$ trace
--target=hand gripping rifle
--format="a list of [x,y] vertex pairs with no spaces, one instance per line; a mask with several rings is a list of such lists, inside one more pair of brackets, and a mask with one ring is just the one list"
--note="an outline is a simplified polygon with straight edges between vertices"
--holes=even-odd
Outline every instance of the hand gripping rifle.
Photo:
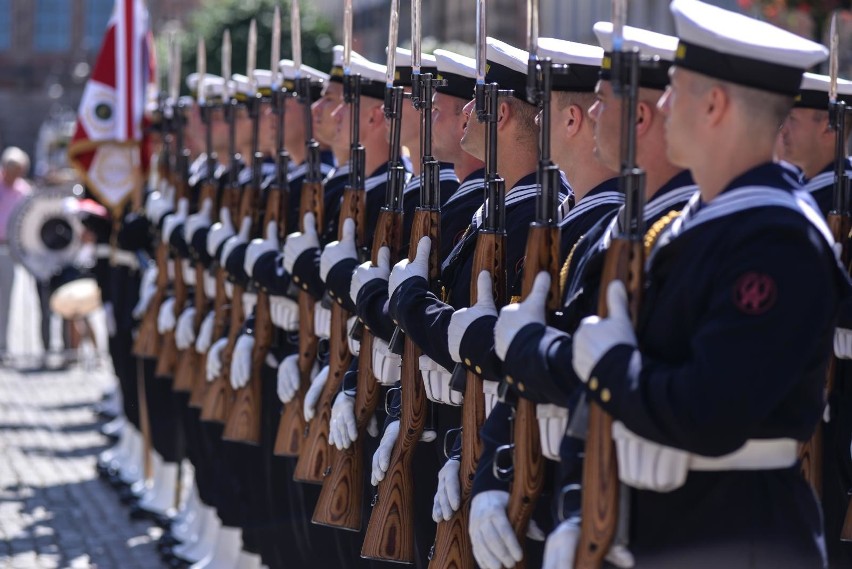
[[[485,0],[477,0],[477,81],[475,91],[477,119],[487,124],[485,146],[485,167],[486,199],[482,224],[479,230],[473,258],[470,288],[471,306],[477,302],[477,280],[480,272],[487,271],[492,275],[496,306],[503,306],[507,300],[505,209],[505,182],[497,171],[497,124],[501,97],[509,96],[510,92],[500,90],[497,83],[485,84],[486,50],[486,19]],[[471,492],[476,469],[482,450],[479,432],[485,420],[485,406],[482,377],[458,364],[453,374],[466,374],[462,419],[460,470],[461,505],[450,520],[438,522],[434,547],[429,567],[433,569],[456,568],[472,569],[476,567],[468,534],[468,528]]]
[[[835,172],[832,202],[832,207],[827,216],[827,222],[835,241],[842,246],[841,259],[845,266],[848,259],[847,243],[850,227],[850,223],[848,179],[846,175],[846,116],[847,110],[845,102],[838,98],[837,85],[839,58],[839,39],[837,25],[837,13],[831,18],[829,74],[830,78],[829,97],[829,124],[835,133]],[[818,497],[822,498],[822,474],[824,443],[822,419],[817,424],[811,438],[799,447],[800,468],[803,476],[811,485]],[[826,374],[825,389],[826,406],[832,391],[837,371],[837,360],[832,350]],[[852,533],[852,507],[847,517]]]
[[[540,186],[536,207],[536,219],[530,226],[526,247],[522,292],[524,299],[529,294],[538,273],[545,270],[550,276],[550,288],[546,307],[549,314],[555,311],[559,303],[559,246],[558,206],[559,170],[550,158],[550,120],[553,64],[549,59],[539,60],[537,56],[537,0],[532,0],[527,4],[533,8],[530,12],[531,29],[530,38],[529,82],[528,101],[541,106],[540,137],[540,157],[538,169],[538,178]],[[522,397],[517,400],[513,418],[513,443],[512,478],[508,508],[508,515],[520,544],[525,542],[529,522],[543,486],[545,462],[541,450],[540,437],[536,416],[536,405],[530,400]],[[520,569],[526,567],[526,558],[514,566]]]
[[[281,416],[275,442],[274,453],[279,456],[296,457],[300,456],[306,436],[307,426],[303,413],[304,398],[311,379],[311,373],[317,357],[318,341],[314,328],[314,311],[316,299],[306,290],[300,289],[298,293],[299,318],[298,365],[300,376],[299,388],[291,401],[284,405]],[[319,144],[314,137],[311,109],[310,80],[306,77],[298,79],[296,92],[288,96],[296,96],[302,107],[305,135],[307,172],[300,190],[299,214],[298,221],[300,231],[305,232],[304,217],[306,213],[313,213],[318,229],[324,226],[324,193]],[[294,62],[299,59],[297,69],[301,67],[300,23],[298,1],[292,3],[291,24],[291,34]]]
[[[387,476],[379,485],[362,547],[361,557],[406,563],[415,563],[414,513],[414,475],[412,464],[415,448],[421,437],[425,426],[427,410],[425,391],[418,364],[422,352],[410,338],[405,337],[402,362],[400,432],[391,455]],[[415,258],[419,241],[428,236],[432,242],[429,260],[429,280],[431,288],[437,289],[440,272],[440,165],[432,154],[431,114],[433,90],[438,82],[431,74],[420,74],[420,1],[413,3],[412,16],[413,74],[412,98],[416,109],[421,111],[421,138],[422,158],[420,202],[414,213],[408,255],[409,261]]]
[[[169,91],[172,103],[173,125],[176,146],[174,155],[175,166],[172,172],[173,178],[172,182],[175,188],[175,205],[179,204],[181,199],[188,199],[188,172],[189,150],[184,147],[184,129],[186,125],[186,110],[179,98],[180,65],[179,45],[175,34],[171,47],[173,52]],[[155,377],[173,377],[177,366],[178,352],[175,341],[175,329],[173,328],[162,335],[162,342],[155,371]],[[174,270],[174,298],[173,309],[175,322],[185,307],[188,296],[188,290],[183,276],[182,265],[182,257],[177,250],[171,250]]]
[[[226,29],[223,41],[223,75],[226,81],[227,100],[224,106],[225,118],[229,125],[229,154],[231,158],[224,200],[231,208],[231,218],[239,228],[240,223],[244,216],[248,215],[250,202],[246,204],[248,192],[241,192],[238,182],[238,174],[242,164],[242,156],[236,151],[235,138],[235,125],[239,102],[235,98],[233,83],[230,78],[231,66],[231,44],[230,33]],[[217,270],[217,299],[221,290],[223,297],[222,312],[217,312],[213,338],[218,339],[228,329],[231,351],[243,319],[242,298],[242,287],[233,287],[231,302],[227,301],[225,268],[219,263]],[[202,407],[201,420],[224,423],[229,415],[232,402],[233,393],[226,371],[208,384]],[[230,354],[226,362],[224,350],[221,356],[223,372],[230,364]]]
[[[328,441],[329,425],[332,403],[340,388],[344,374],[352,358],[348,348],[346,323],[349,315],[339,303],[334,303],[331,308],[331,325],[329,375],[317,404],[315,417],[308,425],[294,473],[294,481],[321,484],[327,470],[331,465],[331,455],[333,450]],[[350,108],[351,151],[349,183],[343,193],[338,226],[338,238],[343,238],[343,226],[346,218],[354,218],[356,225],[356,245],[363,244],[366,219],[366,192],[364,184],[365,150],[359,139],[360,123],[360,76],[351,73],[350,62],[344,55],[344,97]],[[351,0],[346,0],[349,8],[351,14]]]
[[[201,119],[205,126],[205,137],[206,175],[203,181],[198,201],[199,209],[203,206],[205,200],[210,199],[212,204],[216,204],[216,189],[213,174],[215,170],[215,157],[212,148],[212,135],[210,127],[210,110],[206,102],[206,57],[205,44],[203,38],[198,41],[197,52],[197,67],[198,71],[197,98]],[[173,391],[191,393],[201,358],[192,345],[179,353],[173,386]],[[198,332],[208,307],[209,300],[206,296],[204,288],[204,266],[199,259],[195,259],[194,268],[195,278],[193,330]],[[188,243],[191,239],[192,235],[186,235]]]
[[[223,439],[255,445],[259,445],[261,436],[262,392],[262,372],[267,354],[274,338],[274,328],[271,318],[269,291],[258,288],[255,314],[254,343],[251,355],[251,374],[248,384],[237,392],[236,403],[230,415],[223,434]],[[276,100],[277,129],[276,134],[278,165],[278,175],[275,186],[267,189],[262,231],[265,240],[267,227],[270,223],[275,222],[278,239],[286,235],[283,222],[286,218],[286,211],[282,211],[288,201],[281,196],[286,189],[289,155],[284,148],[284,108],[282,98],[274,94],[281,91],[278,81],[278,68],[280,41],[280,13],[276,5],[274,17],[271,60],[272,64],[271,99]],[[265,156],[257,148],[258,111],[262,101],[262,95],[258,92],[250,102],[250,112],[254,122],[255,133],[253,155],[253,185],[259,194],[261,183],[261,167]]]
[[[360,530],[362,525],[363,469],[363,448],[367,427],[380,398],[380,387],[372,373],[372,334],[362,327],[361,334],[357,382],[354,406],[358,436],[348,448],[335,453],[329,473],[325,478],[312,520],[314,523],[356,531]],[[390,144],[388,166],[388,180],[385,205],[380,210],[371,250],[371,261],[374,267],[378,264],[379,251],[383,247],[389,247],[392,261],[396,259],[401,248],[403,221],[402,196],[404,188],[405,170],[400,158],[400,134],[402,115],[403,87],[393,86],[394,61],[396,50],[396,35],[392,33],[388,48],[388,71],[390,79],[385,93],[385,116],[390,122]],[[398,0],[392,6],[392,14],[398,14]]]
[[[139,326],[133,347],[133,354],[140,358],[153,359],[157,358],[160,350],[161,340],[157,327],[157,321],[160,307],[166,296],[169,284],[168,273],[168,246],[155,236],[156,249],[155,260],[157,268],[156,291]],[[170,173],[169,145],[170,141],[168,119],[165,109],[165,95],[161,93],[159,97],[159,108],[161,119],[160,128],[162,140],[162,146],[157,162],[159,184],[161,188],[169,183]]]
[[[625,205],[620,213],[616,231],[606,255],[601,280],[598,313],[602,318],[607,316],[606,293],[609,283],[614,280],[621,280],[627,288],[631,313],[635,324],[641,299],[644,262],[644,228],[643,211],[645,174],[636,164],[636,124],[640,62],[638,50],[623,50],[623,29],[626,9],[625,0],[613,0],[613,25],[612,82],[615,93],[620,96],[622,107],[622,138],[620,187],[625,196]],[[627,511],[619,512],[619,481],[616,455],[612,435],[612,418],[595,403],[588,403],[588,431],[586,437],[582,481],[582,511],[581,532],[574,567],[578,569],[599,568],[614,539],[619,522],[625,523]]]

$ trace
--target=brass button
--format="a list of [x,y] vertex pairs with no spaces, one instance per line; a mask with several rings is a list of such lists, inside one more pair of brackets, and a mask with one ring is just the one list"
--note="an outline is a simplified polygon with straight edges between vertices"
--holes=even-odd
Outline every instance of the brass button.
[[302,285],[302,289],[307,291],[308,289],[308,287],[306,283],[303,283]]
[[337,300],[338,304],[342,305],[343,303],[343,302],[342,298],[337,298]]
[[517,386],[517,388],[520,392],[524,392],[525,391],[525,387],[523,383],[521,382],[519,382]]
[[609,389],[608,388],[604,388],[601,392],[601,401],[605,403],[609,402],[611,398],[611,393]]
[[298,284],[300,281],[300,277],[296,275],[293,276],[293,281]]
[[370,327],[369,326],[365,324],[364,326],[365,330],[370,331]]
[[468,367],[471,367],[471,362],[469,358],[465,358],[464,360],[464,364]]
[[595,391],[598,389],[599,383],[597,378],[596,377],[592,377],[589,381],[589,386],[590,390]]
[[514,380],[512,376],[508,375],[505,377],[505,381],[509,384],[512,385],[514,382]]
[[480,366],[477,365],[475,368],[475,371],[476,373],[481,375],[482,374],[482,370]]

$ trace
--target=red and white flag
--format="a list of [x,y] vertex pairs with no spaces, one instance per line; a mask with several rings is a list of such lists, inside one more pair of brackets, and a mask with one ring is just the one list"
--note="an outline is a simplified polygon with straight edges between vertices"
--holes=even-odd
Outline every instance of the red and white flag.
[[69,160],[82,176],[88,187],[107,207],[117,212],[140,186],[150,157],[144,138],[144,112],[147,98],[156,88],[156,74],[152,36],[149,27],[149,16],[144,0],[116,0],[96,64],[84,90],[78,113],[75,133],[69,147]]

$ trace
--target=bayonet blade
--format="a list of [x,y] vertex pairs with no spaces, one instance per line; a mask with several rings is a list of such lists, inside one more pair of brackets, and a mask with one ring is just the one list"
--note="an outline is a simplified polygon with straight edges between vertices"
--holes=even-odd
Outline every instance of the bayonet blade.
[[343,60],[344,74],[349,75],[351,71],[352,39],[353,25],[352,0],[344,0],[344,17],[343,21],[344,35],[344,47]]
[[293,60],[295,69],[295,74],[298,79],[301,75],[302,55],[300,13],[299,4],[298,0],[292,0],[291,23],[291,29],[293,56]]
[[829,101],[833,104],[837,102],[838,88],[839,60],[839,32],[838,27],[837,12],[834,12],[831,19],[830,28],[830,42],[829,75],[830,79],[829,92]]
[[231,71],[232,46],[230,33],[229,29],[226,29],[223,34],[222,49],[222,57],[221,68],[226,87],[225,94],[228,99],[232,98],[233,94],[232,89],[233,89]]
[[271,89],[273,93],[280,88],[279,79],[280,44],[281,42],[281,24],[280,9],[277,3],[274,8],[272,32],[272,39],[270,63],[271,77]]
[[412,21],[411,27],[412,31],[412,66],[414,74],[419,74],[421,66],[421,48],[422,30],[421,25],[422,21],[421,12],[421,0],[412,0],[412,9],[411,13]]
[[537,60],[538,52],[539,22],[539,0],[527,0],[528,27],[527,40],[528,52],[531,58],[535,56]]
[[205,42],[203,38],[199,38],[197,46],[197,71],[198,75],[197,92],[197,100],[200,107],[206,104],[206,79],[207,67]]
[[612,15],[613,33],[612,37],[613,41],[613,52],[619,52],[623,51],[623,41],[624,27],[626,23],[627,11],[627,0],[613,0],[612,5]]
[[395,69],[396,49],[398,37],[399,15],[399,0],[392,0],[389,27],[387,54],[386,85],[389,89],[393,87],[395,75]]
[[180,69],[180,63],[177,48],[177,32],[172,32],[169,36],[169,51],[168,55],[169,63],[168,90],[168,94],[172,105],[176,105],[179,93]]
[[486,9],[485,0],[477,0],[476,9],[476,24],[477,28],[476,47],[476,80],[477,84],[485,84],[486,64],[487,29],[486,22]]
[[256,20],[252,19],[250,23],[248,39],[247,54],[247,70],[246,74],[248,78],[249,88],[250,93],[256,93],[255,73],[256,67],[257,37],[257,27]]

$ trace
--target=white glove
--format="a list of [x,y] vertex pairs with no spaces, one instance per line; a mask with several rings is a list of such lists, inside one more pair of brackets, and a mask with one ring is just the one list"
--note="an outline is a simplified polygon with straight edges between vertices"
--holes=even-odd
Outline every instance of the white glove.
[[190,259],[181,259],[181,266],[184,282],[187,286],[194,287],[196,284],[196,276],[195,267]]
[[162,233],[162,242],[168,244],[175,229],[180,225],[184,223],[187,217],[189,208],[189,201],[185,198],[181,198],[178,202],[177,211],[171,214],[166,215],[163,222]]
[[590,316],[583,319],[573,337],[573,367],[579,378],[584,382],[588,381],[596,365],[610,349],[623,343],[635,347],[637,343],[628,308],[627,299],[627,293],[623,283],[617,280],[611,282],[607,289],[607,317]]
[[426,355],[422,354],[419,358],[418,365],[424,384],[426,397],[431,401],[457,406],[462,404],[464,394],[451,388],[452,372],[444,368]]
[[[289,403],[294,397],[300,386],[300,371],[298,365],[299,354],[293,354],[283,359],[278,367],[277,382],[277,393],[279,398],[282,403]],[[311,381],[315,378],[319,371],[318,363],[314,362],[310,375]]]
[[205,317],[201,324],[195,343],[195,349],[200,354],[206,353],[210,348],[212,341],[212,337],[215,319],[215,312],[211,310]]
[[484,379],[482,383],[484,398],[485,414],[486,420],[499,401],[499,382]]
[[454,513],[459,509],[461,501],[459,476],[460,466],[460,461],[457,459],[449,459],[441,469],[438,474],[438,482],[437,491],[434,497],[432,515],[432,519],[437,523],[444,521],[449,521]]
[[333,445],[339,450],[347,449],[356,440],[358,435],[354,407],[354,397],[347,394],[341,391],[336,397],[332,408],[329,431],[329,443]]
[[158,270],[156,264],[152,263],[145,268],[140,284],[139,298],[135,307],[133,308],[132,315],[135,319],[141,319],[147,310],[157,290],[157,286],[156,282],[158,277]]
[[227,239],[223,247],[220,259],[220,264],[224,267],[228,258],[233,251],[240,245],[248,242],[251,230],[251,225],[252,221],[250,217],[244,217],[241,223],[240,231],[235,235]]
[[535,278],[533,285],[527,297],[521,302],[507,305],[502,308],[494,329],[495,353],[501,360],[505,360],[509,347],[519,331],[527,325],[533,323],[539,323],[544,324],[546,316],[545,307],[550,285],[550,274],[541,271]]
[[481,271],[477,278],[477,301],[473,306],[453,311],[448,329],[448,345],[449,353],[455,362],[461,363],[460,345],[465,333],[470,325],[481,317],[490,316],[497,316],[497,311],[494,301],[492,280],[489,271]]
[[285,296],[274,295],[269,297],[270,307],[270,319],[274,325],[286,331],[297,331],[299,328],[299,306],[297,302]]
[[230,373],[230,382],[233,389],[237,390],[247,385],[251,375],[251,356],[255,341],[254,337],[243,334],[239,336],[235,344],[232,357]]
[[217,252],[220,246],[228,239],[235,235],[235,229],[231,219],[230,210],[223,206],[220,210],[219,222],[212,225],[207,236],[207,250],[209,255],[215,258]]
[[379,249],[377,260],[378,264],[375,266],[369,261],[358,266],[355,271],[352,278],[350,288],[350,297],[353,303],[357,303],[357,297],[359,292],[365,284],[375,279],[381,279],[387,282],[390,272],[390,252],[389,248],[384,246]]
[[253,276],[254,267],[258,259],[264,254],[268,252],[277,252],[279,249],[279,245],[277,233],[277,225],[273,220],[266,226],[266,239],[255,239],[250,242],[246,250],[244,261],[244,270],[249,276]]
[[212,275],[207,271],[204,271],[203,287],[206,298],[211,300],[215,299],[216,293],[216,277]]
[[330,338],[331,326],[331,310],[322,306],[322,302],[318,300],[315,304],[314,313],[314,332],[315,336],[326,339]]
[[330,243],[324,248],[320,258],[320,276],[324,283],[330,271],[337,263],[347,259],[357,259],[357,251],[355,242],[356,232],[356,226],[354,220],[350,218],[345,218],[342,228],[342,238],[338,241],[334,241]]
[[400,355],[391,352],[388,344],[376,336],[373,340],[372,363],[372,368],[374,376],[380,384],[387,386],[391,386],[400,380],[402,359]]
[[210,214],[212,210],[212,202],[210,198],[205,198],[198,212],[188,216],[184,225],[184,237],[185,241],[190,242],[194,236],[195,232],[202,228],[209,227],[211,224]]
[[242,295],[242,301],[243,311],[245,315],[251,315],[254,311],[255,307],[257,303],[257,294],[253,292],[244,292]]
[[291,233],[287,236],[284,247],[283,267],[287,273],[292,274],[294,264],[301,254],[310,249],[319,247],[319,238],[317,233],[316,220],[313,213],[307,212],[304,217],[303,222],[304,231]]
[[372,460],[371,485],[376,486],[384,479],[390,464],[390,459],[393,448],[399,435],[400,421],[393,421],[388,425],[383,434],[378,447],[373,456]]
[[320,397],[328,378],[329,370],[329,366],[325,365],[320,371],[312,380],[305,397],[303,409],[304,416],[306,421],[310,421],[314,418],[316,411],[316,405]]
[[550,534],[546,539],[542,569],[558,569],[573,568],[576,551],[580,535],[580,528],[577,520],[569,519],[559,524]]
[[852,359],[852,330],[844,328],[838,327],[835,329],[834,340],[834,354],[839,359],[847,360]]
[[669,492],[684,485],[689,471],[690,456],[688,452],[658,444],[643,438],[628,430],[621,421],[614,421],[612,428],[612,434],[617,453],[619,476],[620,480],[632,488],[653,490],[659,492]]
[[146,200],[145,209],[147,217],[154,225],[158,225],[163,216],[174,210],[174,195],[169,191],[153,192],[149,194]]
[[196,312],[195,307],[189,307],[182,312],[178,319],[176,326],[175,337],[176,347],[181,351],[190,347],[195,340],[194,320]]
[[431,249],[431,240],[428,236],[423,236],[418,243],[414,260],[410,261],[406,258],[397,263],[393,268],[389,276],[389,296],[392,296],[395,291],[404,281],[415,277],[428,278],[429,272],[428,262]]
[[225,336],[216,341],[210,348],[207,355],[207,366],[206,373],[207,381],[211,382],[217,379],[220,375],[222,370],[221,353],[227,344],[228,340]]
[[489,490],[476,495],[471,502],[469,524],[469,532],[474,556],[478,564],[484,569],[500,569],[504,567],[510,568],[523,559],[523,550],[515,534],[507,515],[507,510],[509,499],[509,493],[501,490]]
[[351,332],[357,321],[357,316],[350,316],[347,322],[347,344],[350,352],[354,357],[358,357],[360,353],[360,340],[352,338]]
[[162,303],[158,315],[157,324],[159,335],[174,330],[176,323],[174,313],[174,305],[175,301],[173,297],[169,297]]

